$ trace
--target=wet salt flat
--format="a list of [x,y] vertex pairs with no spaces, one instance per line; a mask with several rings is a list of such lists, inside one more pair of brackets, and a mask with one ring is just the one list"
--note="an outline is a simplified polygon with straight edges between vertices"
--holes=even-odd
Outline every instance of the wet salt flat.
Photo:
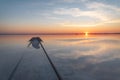
[[42,38],[44,42],[43,43],[44,46],[46,50],[57,69],[63,80],[120,80],[120,35],[70,35],[53,35],[55,36],[48,35],[50,36],[44,35],[46,36],[38,35],[32,35],[28,36],[26,35],[20,36],[22,35],[6,36],[2,36],[1,34],[0,39],[0,80],[8,80],[9,77],[12,71],[17,63],[20,59],[23,54],[23,58],[15,73],[15,74],[12,79],[13,80],[56,80],[57,78],[43,51],[42,48],[38,49],[35,49],[31,47],[27,48],[28,42],[28,41],[31,37],[38,36]]

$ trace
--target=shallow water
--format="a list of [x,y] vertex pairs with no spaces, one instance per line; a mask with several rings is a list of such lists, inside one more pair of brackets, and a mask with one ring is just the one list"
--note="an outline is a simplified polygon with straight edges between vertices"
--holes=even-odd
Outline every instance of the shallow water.
[[[38,36],[42,38],[44,42],[43,43],[44,46],[47,52],[52,60],[58,71],[63,79],[64,80],[120,80],[120,35],[116,34],[118,35],[60,35],[52,35],[54,36],[48,35],[50,36],[44,35],[4,35],[6,36],[1,35],[0,38],[0,58],[4,58],[0,60],[0,64],[12,63],[15,60],[11,57],[14,57],[19,58],[20,55],[25,52],[29,52],[26,54],[32,53],[39,53],[39,50],[33,49],[32,47],[28,48],[27,47],[27,46],[29,42],[28,41],[31,37]],[[3,69],[1,68],[5,66],[0,66],[1,67],[0,70],[1,70]],[[0,73],[1,76],[4,73]],[[8,61],[5,59],[9,59],[9,61]],[[3,56],[7,56],[7,58],[5,57]],[[35,54],[32,54],[32,55],[33,56]]]

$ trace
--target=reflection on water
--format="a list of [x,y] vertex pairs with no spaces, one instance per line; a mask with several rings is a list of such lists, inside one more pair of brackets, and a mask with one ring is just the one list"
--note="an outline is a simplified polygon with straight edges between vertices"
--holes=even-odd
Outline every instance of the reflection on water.
[[[46,50],[52,59],[57,68],[64,80],[120,80],[120,35],[91,35],[85,34],[87,35],[71,35],[57,36],[59,35],[53,36],[44,36],[36,35],[43,39]],[[18,49],[19,48],[21,50],[27,46],[28,42],[28,41],[33,35],[29,36],[0,36],[0,44],[3,44],[1,45],[0,46],[0,50],[1,52],[3,48],[7,48],[5,49],[8,50],[10,49],[8,48],[15,47],[14,49]],[[10,51],[9,52],[10,54]]]

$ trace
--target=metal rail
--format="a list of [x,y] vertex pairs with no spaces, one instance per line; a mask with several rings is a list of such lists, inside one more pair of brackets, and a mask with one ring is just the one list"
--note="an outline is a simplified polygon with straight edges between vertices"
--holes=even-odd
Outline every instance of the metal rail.
[[57,76],[58,80],[62,80],[62,79],[58,72],[56,68],[52,62],[45,49],[41,42],[40,43],[40,44],[42,48],[45,53],[46,56],[52,67],[54,71]]
[[[58,79],[58,80],[62,80],[62,79],[58,72],[56,68],[52,62],[45,49],[41,42],[40,43],[40,44],[47,58],[53,69]],[[18,62],[15,67],[12,71],[9,77],[8,76],[8,80],[12,80],[13,77],[16,71],[22,60],[24,56],[24,54],[23,54]]]

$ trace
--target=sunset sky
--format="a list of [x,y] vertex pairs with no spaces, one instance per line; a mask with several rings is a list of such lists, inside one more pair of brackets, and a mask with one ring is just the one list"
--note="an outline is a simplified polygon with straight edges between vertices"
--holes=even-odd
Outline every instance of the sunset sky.
[[79,33],[83,32],[102,33],[111,33],[115,32],[116,33],[120,32],[120,0],[0,0],[0,33]]

